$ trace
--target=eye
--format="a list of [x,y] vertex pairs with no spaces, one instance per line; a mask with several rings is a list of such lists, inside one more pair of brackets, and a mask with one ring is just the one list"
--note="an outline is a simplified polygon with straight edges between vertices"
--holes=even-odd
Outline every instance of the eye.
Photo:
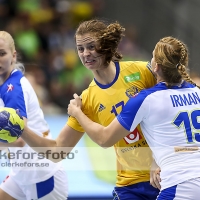
[[95,50],[95,45],[90,45],[89,48],[91,50]]
[[1,57],[5,55],[7,53],[3,52],[0,52],[0,55]]
[[78,52],[82,53],[84,50],[84,48],[83,47],[79,47],[77,48]]

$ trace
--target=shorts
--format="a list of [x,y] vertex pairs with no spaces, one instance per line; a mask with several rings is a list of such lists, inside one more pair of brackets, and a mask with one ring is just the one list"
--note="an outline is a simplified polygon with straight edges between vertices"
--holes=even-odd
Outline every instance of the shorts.
[[150,182],[142,182],[131,185],[122,187],[115,187],[113,191],[113,200],[149,200],[156,200],[157,197],[159,193],[159,190],[150,185]]
[[191,179],[184,182],[180,183],[176,185],[165,189],[161,191],[157,199],[158,200],[196,200],[200,199],[200,178],[194,178],[196,179]]
[[58,170],[53,176],[46,180],[41,182],[29,185],[20,185],[15,182],[13,178],[8,176],[5,180],[0,186],[1,189],[14,198],[18,200],[37,200],[35,199],[44,200],[66,200],[68,196],[68,187],[67,183],[66,172],[62,170]]

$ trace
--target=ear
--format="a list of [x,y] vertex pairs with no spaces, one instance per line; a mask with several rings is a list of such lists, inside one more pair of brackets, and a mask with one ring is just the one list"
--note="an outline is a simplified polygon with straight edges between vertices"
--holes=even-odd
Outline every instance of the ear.
[[13,55],[12,63],[16,63],[17,59],[17,52],[15,51],[14,50]]
[[154,72],[158,72],[159,68],[159,66],[156,62],[154,69]]

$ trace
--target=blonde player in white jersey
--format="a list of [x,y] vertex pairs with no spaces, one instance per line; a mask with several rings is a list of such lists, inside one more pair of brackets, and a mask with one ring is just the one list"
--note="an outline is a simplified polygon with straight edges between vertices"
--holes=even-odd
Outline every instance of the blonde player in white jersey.
[[[10,153],[10,164],[12,165],[10,174],[0,186],[0,200],[13,200],[17,199],[22,200],[29,200],[33,199],[46,200],[66,200],[68,195],[67,192],[67,180],[65,172],[62,168],[61,163],[55,163],[40,156],[20,138],[15,142],[10,144],[0,139],[0,147],[8,148]],[[13,38],[10,34],[4,31],[0,31],[0,107],[10,107],[19,110],[26,122],[28,127],[42,137],[43,133],[48,137],[49,137],[48,133],[49,129],[45,120],[36,95],[30,83],[24,76],[21,70],[17,69],[19,66],[16,62],[17,55],[16,52]]]
[[152,151],[156,162],[161,169],[160,178],[161,176],[161,190],[156,200],[196,200],[200,198],[200,120],[200,90],[187,74],[186,69],[188,62],[188,51],[186,45],[178,39],[171,37],[165,37],[157,43],[153,52],[153,57],[151,62],[153,71],[157,77],[157,85],[149,89],[145,89],[130,99],[125,106],[122,111],[112,123],[106,127],[100,125],[91,121],[81,110],[81,99],[75,94],[75,99],[71,101],[68,109],[68,113],[76,118],[90,137],[99,144],[111,145],[115,143],[134,129],[140,123],[144,135]]

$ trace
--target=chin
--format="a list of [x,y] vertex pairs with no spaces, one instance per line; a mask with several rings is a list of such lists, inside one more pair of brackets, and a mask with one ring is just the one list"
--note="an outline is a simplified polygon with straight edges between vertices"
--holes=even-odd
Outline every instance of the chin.
[[87,64],[83,65],[88,69],[90,70],[94,70],[96,68],[95,65]]

